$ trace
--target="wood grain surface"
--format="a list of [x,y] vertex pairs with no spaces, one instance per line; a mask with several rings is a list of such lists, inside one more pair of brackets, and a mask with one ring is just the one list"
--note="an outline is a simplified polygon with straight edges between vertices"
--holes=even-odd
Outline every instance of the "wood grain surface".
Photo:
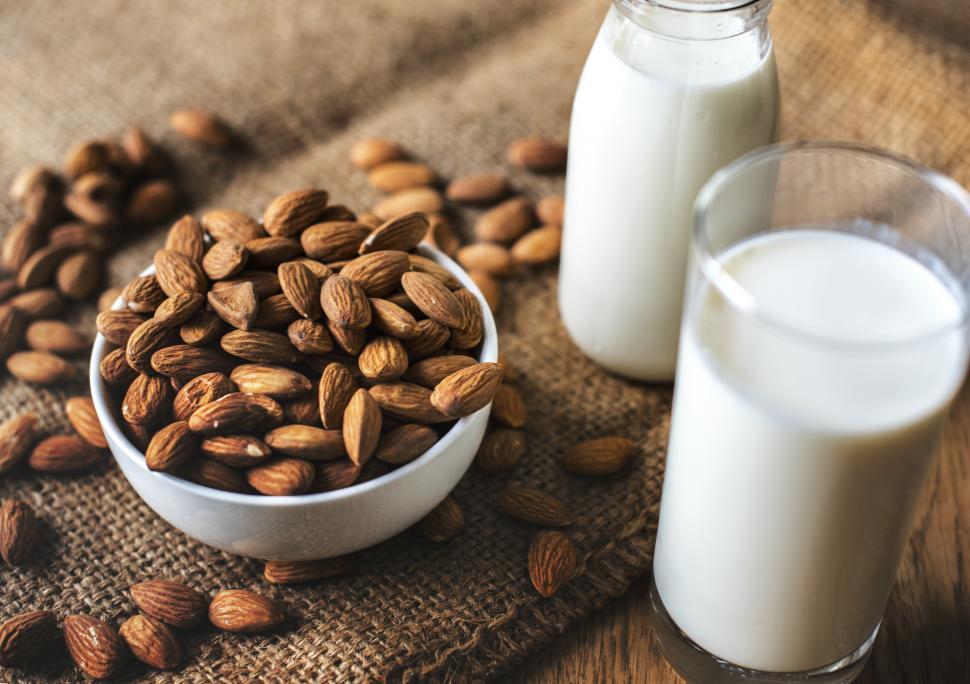
[[[970,681],[970,390],[965,386],[952,410],[937,460],[924,490],[909,543],[870,661],[858,679],[859,683],[955,684]],[[683,681],[665,661],[650,626],[648,578],[641,578],[628,593],[525,662],[508,681],[556,684],[568,682],[641,682],[665,684]]]

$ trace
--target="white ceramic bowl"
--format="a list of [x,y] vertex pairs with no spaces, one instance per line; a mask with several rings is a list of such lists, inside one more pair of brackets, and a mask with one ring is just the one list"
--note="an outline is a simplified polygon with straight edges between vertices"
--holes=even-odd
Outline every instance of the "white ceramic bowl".
[[[111,346],[100,334],[94,342],[90,368],[90,382],[93,401],[112,454],[135,491],[161,517],[186,534],[206,544],[237,555],[263,559],[292,560],[318,559],[347,554],[384,541],[419,521],[451,491],[469,467],[480,444],[486,428],[490,406],[459,420],[425,455],[377,479],[332,492],[300,496],[278,497],[231,493],[201,486],[180,478],[148,470],[143,455],[122,432],[117,423],[111,395],[101,377],[98,365]],[[497,333],[492,315],[476,285],[456,263],[436,250],[422,246],[422,252],[448,269],[481,301],[485,329],[480,360],[495,362],[498,354]],[[153,267],[142,274],[154,273]]]

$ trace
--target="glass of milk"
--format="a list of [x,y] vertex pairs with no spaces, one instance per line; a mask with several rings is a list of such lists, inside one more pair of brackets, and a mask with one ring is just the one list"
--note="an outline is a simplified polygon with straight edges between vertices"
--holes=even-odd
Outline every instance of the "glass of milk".
[[654,565],[653,605],[658,636],[669,660],[691,681],[849,681],[861,670],[872,644],[903,553],[921,486],[930,466],[948,408],[966,375],[968,351],[968,284],[970,280],[970,195],[953,180],[889,153],[852,144],[800,143],[766,147],[747,155],[717,173],[701,191],[696,205],[672,419]]
[[670,381],[674,375],[689,242],[691,209],[699,189],[715,171],[745,153],[777,140],[779,101],[776,68],[767,21],[771,0],[614,0],[584,66],[575,96],[570,128],[563,244],[560,263],[559,302],[564,325],[577,346],[597,363],[618,374],[641,380]]

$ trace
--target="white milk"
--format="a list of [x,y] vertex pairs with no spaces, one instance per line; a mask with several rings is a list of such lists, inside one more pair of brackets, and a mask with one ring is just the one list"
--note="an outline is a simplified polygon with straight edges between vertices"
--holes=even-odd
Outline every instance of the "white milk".
[[822,667],[852,652],[870,636],[880,619],[904,547],[920,487],[929,466],[947,406],[961,382],[965,367],[962,330],[889,350],[860,349],[859,343],[910,338],[960,320],[962,302],[932,271],[913,258],[873,240],[833,231],[796,230],[747,239],[719,259],[765,314],[797,331],[843,342],[806,342],[804,337],[739,316],[713,288],[698,284],[684,322],[654,570],[658,592],[674,622],[702,648],[734,664],[765,671],[799,671]]
[[671,40],[641,28],[611,10],[588,58],[577,89],[571,119],[559,301],[564,325],[579,348],[596,362],[617,373],[642,380],[670,380],[674,373],[682,304],[691,210],[697,192],[714,171],[746,152],[777,139],[778,98],[775,63],[766,34],[753,32],[719,40],[697,41]]

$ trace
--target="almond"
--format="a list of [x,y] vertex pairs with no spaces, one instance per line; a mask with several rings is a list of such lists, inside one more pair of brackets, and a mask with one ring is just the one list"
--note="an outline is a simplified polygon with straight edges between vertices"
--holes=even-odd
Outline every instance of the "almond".
[[620,437],[603,437],[582,442],[568,449],[562,461],[563,467],[570,472],[581,475],[592,476],[602,476],[614,474],[625,468],[630,461],[635,451],[635,445],[631,440]]
[[178,133],[190,141],[215,149],[227,147],[232,141],[232,131],[226,122],[215,114],[204,110],[191,108],[183,108],[175,111],[170,115],[169,122],[172,128]]
[[280,333],[264,330],[253,330],[249,331],[237,330],[223,336],[220,341],[221,347],[228,353],[254,363],[276,364],[297,363],[303,359],[303,355],[294,347],[286,336]]
[[320,380],[318,397],[321,420],[324,427],[331,430],[342,427],[343,416],[347,405],[358,388],[353,375],[347,367],[339,363],[331,363],[324,369]]
[[205,254],[201,262],[205,274],[213,281],[226,279],[241,272],[248,262],[250,254],[247,248],[239,242],[227,239],[215,243]]
[[382,224],[371,232],[360,245],[359,253],[363,254],[385,250],[396,250],[406,252],[416,247],[421,241],[429,229],[429,221],[423,213],[417,212],[412,212],[391,219]]
[[501,290],[498,282],[487,273],[483,271],[472,270],[467,273],[478,288],[492,312],[496,313],[501,302]]
[[145,453],[146,464],[150,470],[171,473],[177,472],[181,465],[190,458],[198,446],[198,440],[189,428],[187,421],[177,421],[166,426],[154,434]]
[[566,166],[567,152],[566,146],[546,138],[536,136],[519,139],[512,142],[507,149],[507,158],[510,164],[530,171],[556,173],[563,172]]
[[406,161],[391,161],[378,165],[370,170],[367,177],[371,186],[385,193],[392,193],[415,187],[432,185],[435,181],[435,175],[431,168],[425,164]]
[[334,273],[332,271],[327,265],[309,257],[303,256],[286,263],[298,263],[303,265],[310,269],[314,276],[321,282]]
[[366,333],[364,329],[358,328],[346,328],[338,325],[334,325],[332,321],[327,321],[327,329],[338,347],[348,354],[355,356],[361,352],[366,341]]
[[129,385],[139,373],[128,365],[124,348],[118,348],[105,355],[101,362],[99,367],[101,376],[108,385],[114,389],[120,389]]
[[358,254],[359,246],[371,231],[370,227],[351,221],[328,221],[311,226],[301,234],[300,239],[301,245],[307,256],[322,261],[330,262],[354,257]]
[[214,349],[189,345],[172,345],[159,350],[151,356],[151,367],[156,372],[180,382],[186,382],[208,371],[217,372],[229,372],[236,364],[236,360]]
[[204,596],[197,591],[179,582],[167,580],[149,580],[133,585],[130,590],[133,600],[140,610],[151,617],[178,628],[190,628],[196,626],[206,615],[208,603]]
[[429,318],[417,322],[415,327],[416,333],[411,339],[405,340],[405,347],[411,361],[416,361],[435,354],[441,350],[450,338],[450,332],[448,328]]
[[5,359],[20,347],[27,323],[28,317],[20,310],[12,306],[2,306],[0,310],[0,360]]
[[168,232],[165,244],[165,249],[180,253],[198,263],[202,262],[205,246],[203,230],[201,224],[190,215],[186,215],[174,223]]
[[324,282],[321,293],[321,303],[328,320],[337,326],[354,329],[363,329],[370,325],[372,316],[369,302],[365,293],[354,281],[341,275],[333,275]]
[[74,145],[69,151],[65,160],[65,170],[68,178],[75,179],[87,173],[104,170],[108,167],[111,159],[111,151],[108,144],[102,141],[94,140],[85,140]]
[[286,402],[282,404],[283,406],[286,422],[314,427],[320,427],[322,424],[319,413],[319,409],[318,398],[315,392],[311,392],[302,396]]
[[183,342],[192,345],[204,345],[214,341],[224,333],[225,325],[221,318],[213,311],[201,310],[179,327],[179,334]]
[[405,158],[406,154],[400,145],[392,141],[378,138],[371,138],[358,141],[350,149],[350,161],[356,167],[363,170],[368,170],[385,163]]
[[230,375],[231,380],[236,384],[240,392],[248,393],[263,394],[276,399],[289,399],[309,392],[312,388],[310,380],[299,372],[284,367],[259,364],[242,364],[233,369]]
[[436,409],[431,403],[431,390],[411,383],[401,382],[377,384],[368,390],[383,411],[390,416],[405,421],[429,424],[444,422],[452,419]]
[[121,640],[116,631],[104,622],[88,616],[74,615],[65,618],[63,625],[64,639],[71,658],[82,671],[93,679],[106,679],[117,673],[124,660],[124,652]]
[[315,476],[315,467],[309,462],[304,460],[292,458],[281,458],[251,468],[246,471],[246,479],[251,487],[262,494],[269,496],[285,496],[300,495],[307,492]]
[[305,189],[286,193],[274,199],[267,208],[263,217],[263,224],[270,235],[287,237],[296,235],[318,220],[327,206],[328,195],[325,191],[316,189]]
[[576,549],[569,537],[559,531],[540,531],[535,536],[528,552],[528,560],[529,576],[534,587],[543,597],[551,597],[570,580],[575,572],[577,561]]
[[295,239],[279,236],[272,236],[253,239],[244,244],[249,253],[248,268],[259,271],[269,271],[274,270],[281,264],[303,254],[301,244]]
[[224,373],[216,372],[209,372],[189,380],[177,393],[173,401],[173,414],[176,420],[187,420],[196,409],[221,397],[237,391],[235,384]]
[[315,493],[333,491],[351,486],[355,483],[360,476],[362,471],[361,467],[353,463],[348,459],[340,459],[327,462],[317,463],[315,476],[309,491]]
[[74,435],[54,435],[43,440],[35,446],[29,457],[28,463],[33,470],[44,473],[58,475],[78,472],[88,469],[102,460],[102,453],[93,448],[79,437]]
[[496,363],[484,362],[458,370],[447,377],[436,386],[430,398],[431,404],[445,415],[453,418],[472,414],[484,407],[492,400],[502,380],[502,367]]
[[402,343],[394,337],[381,336],[374,338],[364,346],[358,359],[358,363],[361,373],[367,378],[381,382],[399,379],[408,367],[408,355]]
[[358,222],[372,229],[377,228],[385,220],[372,213],[366,212],[355,219]]
[[195,292],[182,292],[161,302],[155,312],[153,318],[158,325],[171,328],[181,326],[192,318],[202,307],[207,299],[202,295]]
[[123,288],[114,287],[104,290],[99,296],[97,304],[99,313],[111,310],[114,306],[118,299],[122,297],[123,293]]
[[469,175],[456,178],[449,183],[446,190],[446,197],[450,200],[460,202],[476,204],[483,204],[496,202],[506,195],[509,190],[508,180],[504,175],[496,173],[492,174],[487,173]]
[[121,428],[124,434],[130,442],[137,450],[144,451],[150,442],[151,433],[146,427],[122,421]]
[[474,230],[476,236],[480,241],[491,242],[508,243],[514,241],[534,224],[535,217],[533,204],[528,199],[521,197],[516,197],[505,201],[486,212],[476,222]]
[[408,254],[411,270],[433,276],[440,281],[450,290],[455,290],[462,287],[462,283],[447,269],[437,262],[424,256],[417,254]]
[[156,252],[153,260],[156,270],[156,276],[159,285],[167,296],[172,296],[187,291],[196,292],[204,294],[207,288],[207,279],[199,263],[180,253],[172,250],[164,249]]
[[[27,318],[33,320],[43,318],[48,318],[58,315],[63,309],[65,305],[65,299],[55,288],[40,288],[34,290],[23,292],[11,298],[8,302],[8,308],[16,309],[23,313]],[[0,335],[4,326],[0,325]]]
[[542,224],[551,225],[562,226],[564,217],[564,199],[562,195],[555,195],[542,198],[536,205],[536,213],[539,219]]
[[[402,251],[388,250],[370,252],[354,259],[344,266],[340,272],[340,277],[347,278],[355,282],[368,297],[382,297],[398,289],[402,277],[411,267],[408,255]],[[325,289],[333,277],[324,282]]]
[[452,497],[448,496],[420,521],[419,528],[426,537],[435,542],[445,542],[456,536],[464,526],[464,516],[461,509]]
[[166,297],[154,275],[136,277],[126,285],[122,293],[122,297],[127,308],[137,313],[151,314]]
[[92,400],[88,395],[69,398],[65,403],[65,413],[68,420],[81,438],[93,447],[102,449],[109,448]]
[[454,372],[476,364],[477,360],[469,356],[455,354],[428,358],[414,363],[409,366],[403,376],[405,380],[433,389],[443,380]]
[[272,452],[269,446],[261,440],[247,435],[228,435],[210,437],[203,440],[200,447],[201,451],[210,458],[222,464],[235,468],[247,468],[263,462],[271,456]]
[[29,290],[53,284],[55,274],[58,268],[71,252],[71,248],[48,245],[33,252],[18,270],[16,276],[16,281],[21,290]]
[[158,424],[166,418],[172,397],[173,390],[167,378],[154,375],[139,374],[128,387],[121,408],[124,419],[128,422],[138,425],[149,426]]
[[101,253],[106,251],[115,245],[115,233],[105,226],[97,226],[76,222],[67,222],[59,225],[52,229],[48,236],[48,242],[51,246],[74,248],[81,248]]
[[262,227],[252,218],[240,212],[229,209],[215,209],[204,214],[201,218],[201,227],[216,241],[230,240],[242,244],[265,235]]
[[478,271],[496,277],[503,277],[511,275],[515,272],[515,263],[508,249],[501,245],[488,243],[478,243],[465,246],[458,250],[455,258],[467,271]]
[[170,345],[176,341],[175,331],[159,324],[153,318],[145,321],[135,329],[129,338],[126,347],[126,358],[130,366],[141,373],[148,374],[152,373],[151,359],[155,352]]
[[334,343],[325,325],[319,322],[305,319],[298,319],[289,324],[287,328],[287,337],[296,349],[304,354],[312,354],[319,355],[329,353],[334,348]]
[[517,240],[510,250],[514,260],[520,264],[535,265],[546,263],[555,259],[559,256],[562,234],[560,227],[553,225],[546,225],[526,233]]
[[337,576],[347,571],[351,565],[346,558],[340,556],[326,559],[305,561],[267,561],[264,570],[264,579],[273,584],[294,584],[312,582]]
[[454,257],[461,244],[460,239],[455,235],[450,221],[440,214],[432,214],[429,218],[429,228],[421,242],[429,245],[441,251],[450,257]]
[[520,430],[506,429],[493,429],[486,435],[475,458],[475,464],[483,473],[492,474],[502,472],[512,469],[521,459],[525,450],[525,440],[524,435]]
[[49,611],[34,611],[17,615],[0,624],[0,667],[11,668],[20,668],[33,662],[46,653],[49,647],[59,639],[59,632],[56,615]]
[[385,299],[371,298],[370,302],[372,313],[372,325],[385,334],[401,339],[411,339],[417,335],[417,322],[411,313],[394,303]]
[[285,621],[285,614],[279,606],[268,598],[247,590],[223,590],[216,594],[209,607],[209,619],[214,626],[225,631],[243,633],[261,632],[277,628]]
[[135,615],[124,622],[119,629],[119,634],[135,657],[151,667],[162,670],[172,670],[177,668],[182,659],[182,650],[175,636],[170,628],[163,623],[149,616],[143,615]]
[[0,508],[0,556],[7,564],[16,566],[24,564],[32,553],[38,536],[38,524],[36,516],[32,508],[23,502],[14,500],[7,500]]
[[9,372],[19,380],[26,382],[46,385],[69,381],[76,377],[76,368],[68,362],[56,355],[45,351],[23,351],[12,354],[7,358],[6,365]]
[[265,443],[276,452],[288,456],[310,461],[326,461],[342,457],[347,453],[344,444],[344,436],[340,430],[333,429],[329,430],[301,424],[294,424],[275,428],[264,435]]
[[206,294],[209,304],[218,316],[235,328],[242,330],[250,330],[256,322],[259,304],[253,284],[249,282],[241,282],[231,287],[217,291],[211,290]]
[[97,330],[107,340],[113,344],[125,347],[132,333],[147,319],[143,316],[130,311],[122,310],[115,311],[105,311],[98,314],[96,321]]
[[525,426],[527,418],[527,409],[521,395],[515,388],[503,384],[496,390],[493,400],[491,416],[498,424],[512,428],[521,428]]
[[381,437],[373,457],[393,465],[400,465],[410,462],[423,454],[437,442],[438,438],[437,433],[431,428],[424,425],[406,424],[392,429]]
[[33,221],[25,219],[16,223],[6,232],[0,245],[0,270],[9,273],[16,273],[33,253],[44,244],[45,236],[43,227]]
[[167,180],[152,180],[137,186],[132,192],[125,207],[124,216],[126,221],[133,224],[150,225],[158,222],[174,213],[180,201],[178,190],[172,182]]
[[451,330],[450,343],[454,349],[471,349],[478,346],[483,337],[484,329],[482,314],[482,308],[476,296],[466,289],[462,288],[453,293],[461,306],[462,312],[462,324]]
[[519,520],[541,526],[554,527],[569,526],[573,521],[566,508],[555,498],[538,490],[522,487],[509,487],[500,497],[499,503],[502,509],[509,515]]
[[28,345],[32,350],[72,354],[83,352],[90,348],[90,341],[72,326],[61,321],[55,320],[40,320],[32,323],[26,328],[25,338]]
[[259,302],[259,307],[256,319],[253,325],[257,328],[279,328],[284,327],[301,318],[300,314],[294,309],[286,295],[281,293],[266,298]]
[[82,249],[63,260],[57,270],[55,278],[58,289],[66,296],[71,299],[80,300],[89,298],[98,288],[103,278],[103,262],[100,256],[90,249]]
[[321,314],[320,294],[321,288],[317,276],[305,265],[298,262],[289,262],[279,265],[277,272],[283,292],[293,307],[297,311],[305,318],[310,319],[319,318]]
[[459,327],[463,320],[463,308],[452,292],[436,278],[425,273],[409,272],[402,275],[401,282],[403,287],[408,296],[421,311],[431,319],[447,327]]
[[132,127],[125,130],[121,138],[121,145],[132,167],[147,175],[161,174],[168,170],[168,161],[163,152],[151,138],[142,130],[136,127]]
[[216,461],[200,458],[190,460],[184,464],[179,473],[184,478],[198,485],[235,493],[248,493],[250,490],[243,474],[233,468]]
[[231,393],[198,408],[190,417],[188,421],[190,429],[194,432],[207,436],[243,432],[260,432],[271,429],[279,425],[283,419],[282,407],[274,400],[263,395]]
[[14,178],[9,191],[9,199],[23,203],[31,192],[60,182],[57,172],[46,166],[40,164],[36,164],[21,169]]
[[385,221],[401,215],[413,212],[421,212],[427,214],[431,214],[442,211],[445,207],[444,197],[438,190],[428,187],[414,187],[395,192],[381,201],[373,207],[373,212],[380,220]]
[[32,412],[24,412],[5,421],[0,426],[0,475],[10,471],[14,467],[26,456],[36,438],[37,416]]
[[342,428],[344,445],[351,461],[357,465],[362,466],[371,458],[380,438],[381,424],[381,412],[379,406],[366,389],[361,388],[356,391],[345,409]]

